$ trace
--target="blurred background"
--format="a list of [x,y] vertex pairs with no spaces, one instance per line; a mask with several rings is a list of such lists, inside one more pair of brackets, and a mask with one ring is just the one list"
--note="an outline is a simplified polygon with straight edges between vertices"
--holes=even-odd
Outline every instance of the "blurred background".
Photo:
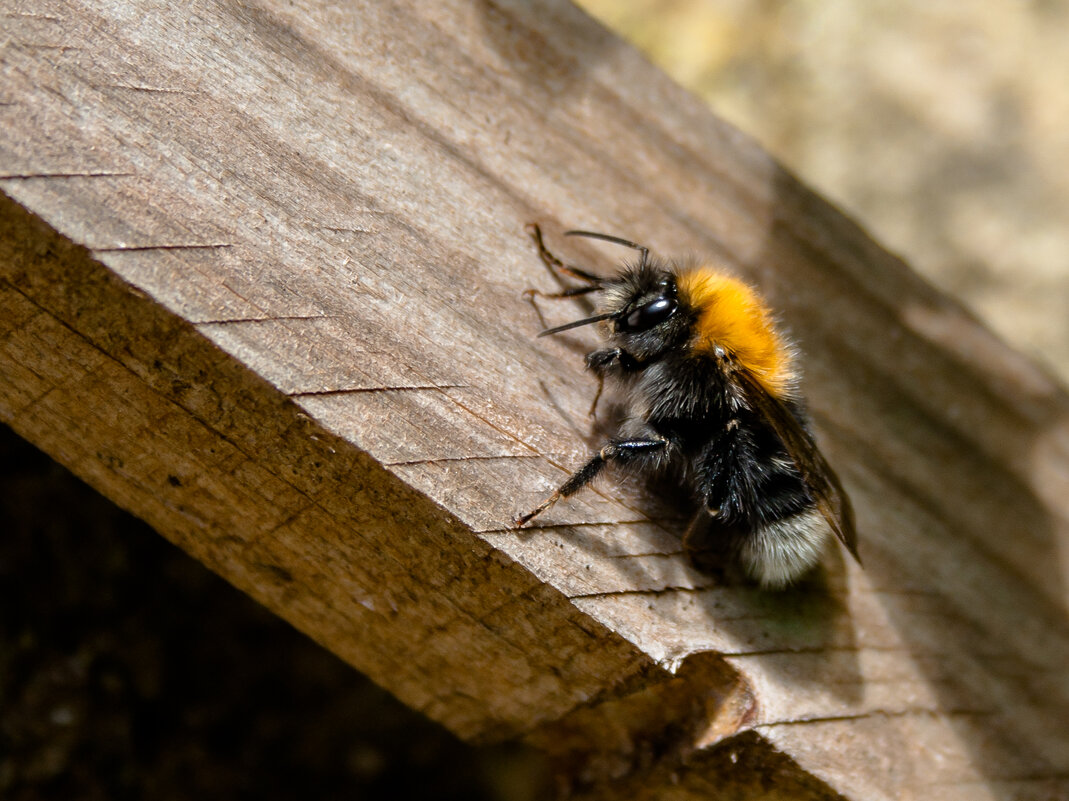
[[[473,749],[403,706],[102,498],[5,428],[0,428],[0,794],[6,799],[199,799],[340,798],[535,799],[545,794],[536,757],[518,748]],[[1069,380],[1069,97],[1068,2],[996,0],[984,3],[819,0],[582,0],[582,5],[648,54],[649,58],[708,101],[714,111],[761,141],[773,154],[941,288],[966,302],[1005,338]]]
[[881,243],[946,292],[960,299],[1006,340],[1046,365],[1069,384],[1069,88],[1069,3],[1062,0],[992,0],[982,3],[883,0],[861,3],[839,0],[579,0],[579,5],[646,53],[648,58],[708,102],[714,112],[756,138],[792,171],[862,224]]

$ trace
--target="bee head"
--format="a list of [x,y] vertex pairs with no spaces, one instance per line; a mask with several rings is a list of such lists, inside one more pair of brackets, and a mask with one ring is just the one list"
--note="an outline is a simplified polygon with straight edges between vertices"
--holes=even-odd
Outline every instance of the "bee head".
[[679,299],[675,274],[649,259],[636,266],[625,268],[616,278],[605,282],[604,293],[600,308],[607,316],[600,324],[604,333],[613,344],[625,350],[642,362],[658,356],[685,341],[689,335],[690,321]]
[[637,263],[624,267],[616,277],[607,279],[585,276],[594,285],[581,291],[603,291],[598,314],[541,332],[540,336],[551,335],[582,326],[597,323],[606,337],[615,345],[641,361],[652,359],[687,341],[694,323],[694,315],[687,305],[680,302],[676,273],[650,256],[648,247],[614,236],[594,232],[574,230],[565,234],[597,239],[628,247],[640,253]]

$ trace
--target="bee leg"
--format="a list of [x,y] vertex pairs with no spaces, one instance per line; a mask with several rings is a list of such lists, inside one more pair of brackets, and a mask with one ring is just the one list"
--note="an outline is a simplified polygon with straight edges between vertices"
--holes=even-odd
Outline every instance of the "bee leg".
[[[540,258],[550,271],[578,279],[593,286],[585,291],[594,291],[602,287],[603,279],[576,266],[566,264],[557,257],[545,246],[540,227],[535,223],[529,223],[525,228],[526,232],[530,235],[538,250]],[[562,294],[561,297],[569,297],[573,295]],[[583,294],[578,292],[574,294]]]
[[563,275],[579,279],[585,283],[581,286],[569,287],[557,292],[551,293],[532,288],[526,289],[522,295],[532,305],[543,327],[548,327],[545,319],[535,300],[536,297],[551,300],[559,300],[582,296],[600,290],[603,285],[602,279],[580,268],[566,264],[549,251],[543,241],[541,230],[537,224],[531,222],[525,229],[534,241],[541,259],[548,269],[555,275]]
[[596,418],[597,406],[603,391],[605,374],[615,365],[619,363],[621,348],[592,351],[586,355],[586,365],[588,369],[595,373],[598,383],[597,390],[592,401],[588,414],[591,418]]
[[659,454],[668,444],[668,440],[661,439],[612,440],[537,507],[529,513],[517,517],[514,521],[515,527],[522,527],[562,498],[569,497],[591,482],[604,468],[610,462],[631,462],[653,455]]
[[593,351],[587,354],[585,358],[587,368],[599,375],[603,376],[613,371],[626,372],[634,372],[640,368],[639,362],[626,351],[621,348],[612,348]]
[[627,352],[620,348],[613,348],[593,351],[587,354],[585,361],[588,369],[596,374],[598,381],[598,387],[589,411],[589,417],[596,417],[596,410],[604,385],[605,376],[614,372],[633,372],[639,368],[638,362]]
[[528,301],[534,309],[540,323],[545,329],[549,326],[535,300],[536,297],[552,300],[566,299],[583,295],[600,289],[600,286],[581,286],[579,287],[573,287],[557,293],[547,293],[537,289],[529,288],[523,291],[522,297]]
[[737,547],[737,538],[718,523],[718,510],[711,510],[703,507],[697,511],[688,526],[682,538],[682,548],[689,562],[695,567],[705,573],[724,576],[725,567],[732,564],[734,551]]
[[588,416],[596,419],[597,413],[597,407],[604,388],[604,376],[600,372],[597,376],[597,389],[592,400],[590,408],[588,412]]

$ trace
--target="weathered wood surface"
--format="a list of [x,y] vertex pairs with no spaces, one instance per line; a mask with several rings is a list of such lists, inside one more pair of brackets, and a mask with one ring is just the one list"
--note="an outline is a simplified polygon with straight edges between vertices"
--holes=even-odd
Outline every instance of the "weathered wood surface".
[[[1069,798],[1069,634],[1066,579],[1069,548],[1069,400],[1065,392],[785,173],[751,141],[719,120],[567,3],[196,3],[180,9],[164,3],[3,0],[0,90],[0,417],[175,542],[409,703],[470,739],[524,735],[558,756],[574,787],[624,797],[1027,799]],[[856,503],[865,571],[832,552],[819,579],[786,594],[715,586],[678,555],[677,514],[632,484],[608,482],[547,514],[536,531],[512,532],[506,522],[561,480],[594,442],[586,415],[593,385],[580,366],[591,332],[535,341],[538,323],[519,290],[550,283],[521,228],[539,219],[552,239],[570,225],[618,232],[666,253],[707,253],[762,287],[806,351],[807,388],[820,438]],[[572,241],[565,251],[604,271],[618,253]],[[545,310],[554,322],[575,313],[567,304]]]

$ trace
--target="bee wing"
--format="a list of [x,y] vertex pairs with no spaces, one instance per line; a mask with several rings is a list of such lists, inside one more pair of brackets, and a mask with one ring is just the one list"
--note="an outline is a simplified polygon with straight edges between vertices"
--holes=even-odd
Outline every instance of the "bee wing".
[[753,373],[736,363],[733,372],[749,406],[766,420],[783,444],[796,465],[819,510],[837,537],[860,564],[852,507],[836,474],[818,449],[811,436],[785,404],[765,389]]

